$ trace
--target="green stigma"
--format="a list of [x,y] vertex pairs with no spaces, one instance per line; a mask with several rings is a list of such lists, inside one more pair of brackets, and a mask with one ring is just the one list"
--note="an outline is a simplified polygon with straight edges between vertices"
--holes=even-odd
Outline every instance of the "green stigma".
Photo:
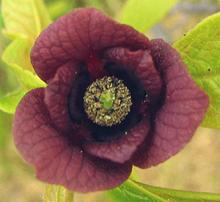
[[113,106],[113,105],[115,98],[115,92],[112,92],[111,90],[108,90],[104,91],[101,95],[99,99],[100,102],[102,107],[108,110],[112,108]]
[[122,122],[130,111],[131,106],[132,104],[131,99],[131,95],[129,89],[124,85],[123,81],[116,78],[112,76],[110,77],[105,76],[104,78],[98,79],[91,84],[86,90],[84,97],[83,96],[84,102],[84,108],[87,115],[90,120],[99,125],[104,126],[110,126],[118,124]]

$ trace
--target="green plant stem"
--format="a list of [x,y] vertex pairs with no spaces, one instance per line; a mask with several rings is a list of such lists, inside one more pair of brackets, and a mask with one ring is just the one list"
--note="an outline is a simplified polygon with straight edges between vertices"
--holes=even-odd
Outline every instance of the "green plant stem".
[[71,191],[61,186],[55,185],[47,185],[45,190],[44,197],[44,202],[74,202],[74,192]]

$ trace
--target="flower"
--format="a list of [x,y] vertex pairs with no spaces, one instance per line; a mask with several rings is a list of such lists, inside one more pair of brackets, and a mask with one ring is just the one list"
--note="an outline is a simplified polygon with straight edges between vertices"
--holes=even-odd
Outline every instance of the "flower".
[[13,131],[15,144],[27,162],[35,166],[38,179],[53,184],[60,184],[73,191],[86,192],[108,189],[118,186],[129,177],[133,165],[143,168],[157,165],[177,153],[190,139],[202,120],[208,105],[208,99],[204,92],[198,88],[187,72],[186,68],[176,50],[161,39],[150,40],[145,36],[127,25],[119,24],[95,9],[89,8],[76,10],[62,17],[48,27],[38,38],[32,50],[31,60],[37,74],[49,85],[45,88],[41,88],[30,91],[22,100],[17,109],[14,120]]

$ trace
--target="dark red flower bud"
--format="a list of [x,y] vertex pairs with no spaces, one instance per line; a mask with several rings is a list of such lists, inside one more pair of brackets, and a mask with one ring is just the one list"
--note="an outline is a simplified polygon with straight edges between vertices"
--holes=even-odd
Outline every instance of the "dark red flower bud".
[[113,188],[125,181],[129,176],[133,165],[144,168],[159,164],[178,152],[190,139],[202,120],[208,105],[208,99],[204,92],[198,88],[187,72],[186,68],[176,50],[162,40],[150,40],[129,26],[120,24],[114,21],[95,9],[88,8],[76,10],[61,18],[47,28],[38,38],[32,50],[31,57],[32,63],[36,72],[48,85],[45,89],[34,89],[23,98],[16,111],[13,130],[16,146],[27,162],[35,166],[38,178],[49,183],[62,185],[73,191],[86,192]]

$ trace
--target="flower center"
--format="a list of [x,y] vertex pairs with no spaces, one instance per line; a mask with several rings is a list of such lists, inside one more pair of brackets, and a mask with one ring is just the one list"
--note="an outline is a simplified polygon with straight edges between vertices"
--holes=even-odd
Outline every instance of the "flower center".
[[120,80],[113,76],[105,76],[104,78],[98,79],[91,84],[87,89],[83,98],[84,100],[84,108],[90,120],[99,125],[104,126],[110,126],[118,124],[122,122],[130,111],[131,105],[132,105],[131,96],[129,89],[125,85],[122,80]]

